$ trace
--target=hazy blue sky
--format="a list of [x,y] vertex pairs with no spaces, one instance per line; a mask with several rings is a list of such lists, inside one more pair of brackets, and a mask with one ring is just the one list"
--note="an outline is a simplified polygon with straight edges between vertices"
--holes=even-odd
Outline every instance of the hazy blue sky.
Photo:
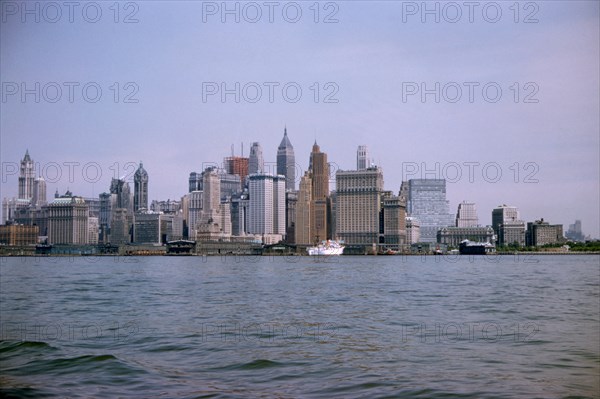
[[[231,14],[221,21],[221,2],[120,2],[118,16],[113,2],[80,3],[71,11],[59,2],[61,16],[47,3],[26,3],[33,14],[23,13],[22,2],[2,2],[0,66],[2,83],[1,126],[2,196],[17,196],[17,177],[9,169],[28,151],[47,176],[49,194],[69,188],[77,195],[95,196],[108,189],[111,176],[127,174],[126,163],[142,161],[150,176],[150,199],[178,199],[187,192],[188,172],[201,171],[203,163],[221,163],[233,144],[238,155],[243,141],[246,155],[253,140],[262,143],[266,161],[274,162],[285,124],[295,149],[296,159],[302,170],[308,166],[309,152],[315,138],[337,168],[354,169],[357,145],[367,144],[376,163],[383,167],[386,189],[397,192],[407,167],[434,169],[436,161],[455,183],[447,183],[452,213],[461,200],[476,201],[481,224],[490,224],[492,207],[503,203],[518,206],[525,221],[543,217],[552,223],[570,224],[581,218],[585,232],[599,237],[599,95],[599,3],[595,1],[559,1],[478,3],[469,22],[469,9],[458,1],[462,18],[454,24],[457,8],[429,1],[428,8],[440,7],[440,23],[436,23],[434,15],[421,15],[422,2],[323,2],[275,3],[273,22],[269,22],[269,9],[260,2],[262,16],[257,23],[247,22],[257,14],[253,4],[239,3],[240,23]],[[220,95],[203,96],[203,82],[226,83],[228,88],[255,82],[263,87],[262,98],[254,104],[249,101],[256,94],[251,87],[237,104],[231,94],[222,103]],[[93,184],[82,177],[82,166],[90,161],[102,166],[102,176]],[[440,82],[440,103],[429,93],[422,102],[420,94],[408,95],[406,91],[424,84],[431,89]],[[93,81],[102,89],[102,97],[95,103],[84,100],[81,87]],[[299,102],[286,101],[280,88],[290,81],[303,89]],[[40,102],[31,93],[22,98],[22,83],[32,90],[40,82]],[[79,162],[71,182],[65,162]],[[279,83],[270,102],[266,82]],[[472,103],[465,82],[477,82]],[[323,101],[337,86],[336,104]],[[452,104],[457,88],[450,81],[462,86],[462,97]],[[293,23],[296,3],[303,12],[298,22]],[[137,88],[135,104],[123,101]],[[470,182],[468,163],[478,162]],[[66,82],[75,82],[73,103]],[[56,85],[62,86],[62,96],[55,103]],[[496,86],[502,88],[502,96],[494,103]],[[55,162],[61,166],[62,176],[55,178]],[[499,181],[493,182],[498,167],[503,172]],[[88,88],[88,101],[94,98],[94,87]],[[95,19],[97,8],[102,12],[97,23],[87,22]],[[488,175],[482,176],[482,167],[489,162]],[[456,177],[456,164],[462,167],[462,177]],[[315,103],[315,81],[321,89]],[[87,180],[96,180],[92,167]],[[36,4],[39,9],[39,22],[35,22]],[[115,81],[120,89],[115,103]],[[503,14],[496,18],[496,3]],[[326,16],[338,23],[323,23]],[[488,83],[487,98],[481,88]],[[515,103],[516,86],[520,95]]]

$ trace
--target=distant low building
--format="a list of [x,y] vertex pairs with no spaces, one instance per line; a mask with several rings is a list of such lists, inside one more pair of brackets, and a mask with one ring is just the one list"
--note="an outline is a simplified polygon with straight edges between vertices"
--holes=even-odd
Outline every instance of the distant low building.
[[574,224],[570,224],[568,229],[565,235],[567,239],[574,241],[585,241],[586,238],[582,231],[582,225],[581,220],[576,220]]
[[37,243],[39,232],[38,226],[14,224],[10,224],[8,225],[0,225],[0,245],[18,246],[33,245]]
[[493,229],[490,225],[486,227],[446,227],[439,230],[437,234],[437,243],[444,244],[450,247],[458,248],[460,243],[464,240],[467,240],[475,242],[486,242],[495,245],[496,241],[496,237]]
[[564,242],[565,240],[563,236],[563,225],[551,225],[543,219],[527,223],[526,241],[526,245],[529,246],[537,247],[549,244],[556,244]]

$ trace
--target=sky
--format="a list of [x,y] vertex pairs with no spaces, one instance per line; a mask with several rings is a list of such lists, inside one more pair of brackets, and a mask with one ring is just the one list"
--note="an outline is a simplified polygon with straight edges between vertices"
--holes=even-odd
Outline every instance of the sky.
[[266,162],[274,164],[285,126],[294,148],[299,171],[307,168],[312,144],[316,140],[332,164],[332,190],[335,169],[355,170],[357,145],[367,144],[374,163],[383,168],[385,188],[397,193],[403,180],[414,178],[446,178],[451,212],[464,200],[476,202],[481,225],[491,223],[491,209],[501,204],[518,206],[524,221],[540,219],[565,226],[582,219],[584,233],[600,238],[600,96],[599,3],[595,1],[477,2],[471,9],[462,2],[345,1],[323,2],[203,2],[199,1],[75,2],[1,2],[0,43],[0,70],[1,80],[0,125],[1,197],[17,196],[17,174],[14,170],[27,149],[48,184],[48,197],[56,191],[91,197],[108,190],[112,176],[132,180],[134,168],[141,160],[149,175],[149,199],[178,199],[187,192],[189,173],[219,163],[234,150],[247,156],[252,142],[261,142]]

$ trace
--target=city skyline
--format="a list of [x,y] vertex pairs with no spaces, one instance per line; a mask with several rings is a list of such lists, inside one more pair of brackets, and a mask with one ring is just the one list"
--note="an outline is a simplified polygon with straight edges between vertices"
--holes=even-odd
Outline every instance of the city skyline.
[[[129,180],[122,178],[111,178],[110,186],[108,190],[99,194],[100,199],[97,201],[101,201],[103,195],[115,195],[116,207],[127,208],[131,208],[132,213],[138,211],[138,207],[136,204],[143,196],[148,202],[148,174],[143,165],[141,160],[135,172]],[[516,217],[525,225],[526,223],[525,218],[519,218],[520,213],[519,206],[512,205],[500,204],[492,208],[488,214],[490,215],[490,223],[485,222],[478,224],[479,214],[477,209],[476,202],[468,201],[464,200],[456,205],[455,224],[450,223],[452,216],[452,207],[447,199],[442,200],[450,212],[438,217],[447,216],[448,221],[444,223],[434,223],[434,225],[445,226],[451,226],[455,225],[459,227],[473,226],[488,227],[495,226],[494,218],[497,211],[504,208],[514,209]],[[47,201],[46,194],[46,181],[37,172],[36,165],[40,165],[31,158],[28,148],[23,158],[20,163],[18,183],[19,197],[3,197],[3,200],[25,200],[27,190],[25,188],[27,184],[24,176],[31,181],[32,191],[32,195],[28,199],[33,205],[41,206],[52,201]],[[447,182],[443,179],[410,179],[405,182],[407,186],[402,185],[397,192],[400,197],[405,196],[406,206],[406,214],[407,220],[416,218],[421,229],[420,237],[427,243],[431,236],[435,241],[435,231],[428,235],[428,233],[422,234],[427,228],[427,223],[420,214],[413,209],[411,193],[412,193],[411,184],[425,184],[427,185],[443,183],[443,195],[438,199],[447,198],[446,185]],[[183,199],[183,195],[192,193],[198,191],[204,199],[200,202],[210,203],[207,196],[218,198],[218,192],[224,193],[221,189],[205,191],[202,187],[202,179],[206,185],[207,177],[205,171],[210,176],[217,176],[217,170],[221,173],[227,173],[228,161],[232,158],[224,156],[221,166],[215,166],[215,163],[209,163],[201,173],[191,172],[188,179],[189,190],[180,197],[173,198],[174,203],[179,203],[178,198]],[[334,174],[333,179],[329,179],[329,192],[336,193],[336,182],[335,175],[339,170],[344,176],[346,172],[353,172],[366,171],[361,167],[365,164],[358,159],[365,158],[364,154],[369,152],[368,146],[364,145],[358,145],[356,153],[357,161],[355,169],[335,169],[329,173]],[[327,153],[320,153],[320,148],[315,139],[309,159],[309,169],[303,173],[303,177],[294,178],[300,183],[304,177],[308,175],[313,188],[311,192],[315,191],[315,185],[313,165],[315,154],[316,154],[324,159],[318,162],[326,162],[327,166],[332,164],[327,161]],[[257,168],[262,163],[264,171],[246,175],[246,179],[253,175],[257,177],[271,176],[277,178],[280,174],[276,171],[282,166],[277,163],[267,162],[257,162]],[[464,212],[464,206],[469,206],[468,214],[470,218],[474,219],[468,225],[459,223],[459,215]],[[157,199],[152,199],[153,204],[150,206],[140,207],[139,210],[146,210],[144,212],[155,213],[154,203],[160,201]],[[260,154],[258,158],[263,159],[262,148],[258,142],[254,142],[252,147],[257,147]],[[72,194],[71,190],[67,188],[66,195],[76,197],[87,198],[83,195],[76,193]],[[38,184],[40,185],[44,198],[39,200],[37,197]],[[239,190],[235,190],[240,194],[244,192],[248,193],[248,187],[241,185]],[[284,136],[283,141],[291,145],[290,141],[287,135],[287,128],[284,128]],[[218,213],[223,212],[223,202],[219,208],[208,207]],[[564,232],[567,232],[568,228],[573,226],[570,222],[560,226],[564,226]],[[61,191],[57,188],[54,198],[62,198]],[[293,191],[298,195],[302,193],[299,190],[287,189],[287,186],[284,191]],[[381,168],[373,163],[371,168],[376,168],[381,173]],[[437,199],[433,203],[421,206],[434,207]],[[217,187],[221,187],[221,183],[218,177],[216,180]],[[577,219],[574,223],[579,223],[579,228],[581,232],[581,221]],[[237,179],[238,185],[244,178],[239,176]],[[532,219],[537,223],[539,220],[544,221],[544,217],[537,219]],[[194,185],[192,188],[192,177],[200,181],[194,181]],[[231,220],[228,222],[230,227],[226,230],[231,232]],[[205,216],[206,219],[212,220],[214,216]],[[142,180],[144,185],[137,189]],[[124,190],[125,196],[121,196],[120,192]],[[4,206],[2,209],[2,218],[4,218]],[[280,154],[281,144],[276,154]],[[389,190],[394,196],[395,190]],[[496,236],[502,236],[497,230]],[[387,190],[384,185],[381,190]],[[227,194],[230,188],[224,190]],[[252,155],[252,150],[249,155],[246,159]],[[288,177],[283,180],[288,182]],[[437,198],[437,193],[432,198]],[[597,237],[590,236],[593,240]],[[316,230],[312,226],[311,231]],[[383,185],[383,179],[380,184]],[[429,198],[430,194],[425,197]],[[130,186],[134,186],[133,190]],[[167,201],[171,201],[170,197]],[[37,201],[41,201],[38,205]],[[466,218],[463,214],[462,218]],[[486,220],[485,216],[482,220]],[[314,224],[313,220],[310,224]],[[523,243],[525,238],[523,235]]]
[[[149,189],[149,199],[177,198],[186,192],[188,172],[202,170],[202,163],[221,163],[233,142],[237,156],[243,141],[245,157],[254,141],[262,144],[265,160],[274,165],[282,130],[286,125],[301,171],[309,169],[307,156],[315,139],[339,169],[354,170],[357,145],[368,144],[371,159],[384,170],[386,189],[397,191],[407,172],[418,169],[411,178],[422,178],[422,172],[436,167],[454,177],[459,164],[461,177],[447,185],[451,211],[463,200],[476,202],[482,224],[488,217],[488,211],[503,203],[518,205],[524,220],[546,219],[566,226],[579,218],[590,235],[600,237],[599,151],[599,6],[598,2],[540,2],[535,23],[523,23],[524,9],[517,24],[512,11],[503,3],[503,19],[493,24],[478,16],[472,24],[465,17],[457,24],[403,14],[402,3],[339,2],[334,24],[322,21],[332,10],[322,10],[317,24],[307,3],[299,23],[285,22],[279,13],[275,22],[221,21],[220,15],[203,15],[202,2],[177,7],[157,2],[139,4],[138,23],[113,23],[111,10],[105,7],[102,21],[95,24],[79,19],[69,24],[66,10],[58,23],[22,21],[19,15],[8,15],[0,33],[3,91],[0,156],[2,163],[19,163],[26,148],[42,166],[56,161],[63,169],[63,178],[55,184],[47,180],[48,192],[70,190],[89,198],[107,190],[110,180],[136,170],[122,168],[142,161],[152,180]],[[255,81],[263,90],[262,100],[252,104],[244,94],[237,103],[232,94],[222,102],[219,94],[203,96],[203,87],[232,89]],[[50,103],[42,92],[38,103],[33,93],[21,98],[21,85],[33,91],[37,82],[41,89],[53,81],[63,88],[63,99]],[[102,177],[94,184],[83,181],[80,168],[90,161],[102,166]],[[82,100],[81,88],[90,81],[102,87],[103,99],[94,103]],[[292,81],[302,88],[303,96],[296,104],[282,99],[281,87]],[[483,100],[480,89],[490,81],[502,88],[503,98],[496,103]],[[1,189],[3,197],[17,196],[12,178],[4,169]],[[441,94],[407,96],[406,89],[421,89],[433,90],[439,82]],[[279,83],[273,103],[268,100],[265,82]],[[69,103],[67,87],[61,82],[76,82],[76,98]],[[72,183],[63,162],[80,164]],[[478,82],[475,99],[469,102],[467,82]],[[462,88],[463,98],[455,103],[448,101],[458,87]],[[485,164],[491,164],[488,177],[481,173]],[[500,180],[493,183],[496,170],[502,171]],[[473,182],[468,178],[471,165],[474,169]],[[296,188],[302,175],[296,173]],[[164,24],[165,18],[178,24]],[[524,102],[525,96],[538,102]]]

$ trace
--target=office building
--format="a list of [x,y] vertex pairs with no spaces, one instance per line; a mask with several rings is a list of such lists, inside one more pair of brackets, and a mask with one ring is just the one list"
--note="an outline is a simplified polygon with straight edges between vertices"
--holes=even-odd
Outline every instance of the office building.
[[336,176],[336,236],[348,244],[368,244],[379,243],[381,200],[384,185],[382,169],[374,166],[365,170],[355,171],[337,171]]
[[286,207],[285,205],[286,213],[286,242],[290,244],[295,243],[295,236],[296,214],[296,208],[298,196],[298,191],[290,191],[286,189]]
[[251,174],[249,177],[249,198],[248,231],[250,234],[279,236],[281,239],[285,238],[286,230],[285,217],[286,213],[285,208],[285,176],[281,175],[259,174]]
[[250,149],[249,161],[248,166],[248,173],[249,175],[253,174],[262,173],[264,172],[264,161],[262,148],[259,142],[254,142]]
[[446,183],[445,179],[412,179],[408,181],[407,212],[409,216],[416,217],[420,223],[420,241],[427,243],[437,243],[437,231],[444,227],[454,226],[455,222],[455,217],[449,212],[449,202],[446,198]]
[[464,201],[458,205],[455,227],[476,227],[479,225],[477,212],[476,208],[476,204],[470,202]]
[[137,212],[143,209],[148,209],[148,174],[144,168],[141,160],[139,166],[134,175],[134,212]]
[[299,187],[296,205],[295,243],[302,245],[309,245],[313,244],[312,236],[310,228],[311,228],[312,193],[312,180],[309,172],[306,172],[304,176],[301,177]]
[[380,228],[380,232],[383,230],[383,240],[387,248],[395,250],[400,250],[402,245],[406,244],[406,212],[405,205],[398,196],[391,195],[382,198],[383,229]]
[[51,244],[64,244],[87,245],[89,228],[88,224],[89,220],[89,209],[83,198],[74,196],[68,191],[64,195],[54,199],[48,206],[48,242]]
[[47,205],[47,194],[46,190],[47,188],[45,180],[41,177],[34,180],[33,187],[33,193],[32,197],[31,204],[34,207],[40,208]]
[[286,176],[286,190],[291,191],[295,190],[296,167],[295,160],[294,149],[287,135],[287,128],[284,128],[284,136],[278,148],[277,155],[277,174]]
[[492,227],[491,226],[483,227],[460,227],[453,226],[449,227],[445,227],[440,229],[437,234],[437,242],[451,247],[458,248],[461,242],[465,240],[476,242],[486,242],[495,245],[496,243],[496,236]]
[[112,215],[109,240],[108,243],[115,245],[124,245],[131,242],[131,233],[133,222],[133,217],[127,208],[116,208],[112,210]]
[[97,217],[89,216],[88,219],[88,244],[93,245],[97,245],[99,242],[99,218]]
[[31,158],[27,149],[24,157],[21,161],[20,166],[20,172],[18,180],[18,199],[31,200],[33,196],[34,183],[35,177],[34,162]]
[[520,215],[517,207],[513,206],[502,205],[492,210],[492,226],[497,237],[497,243],[501,246],[512,245],[523,246],[527,243],[525,239],[526,233],[526,225],[524,221],[520,220]]
[[309,163],[309,172],[311,177],[312,185],[311,223],[310,230],[312,243],[317,243],[329,238],[328,233],[330,230],[328,225],[330,221],[329,186],[330,171],[326,153],[322,152],[319,146],[315,140],[310,156]]
[[407,243],[408,244],[414,244],[420,242],[420,224],[417,218],[408,216],[407,215],[406,220]]
[[240,176],[242,187],[246,187],[249,165],[249,158],[245,157],[232,156],[224,159],[224,165],[225,171],[229,174],[236,175]]
[[38,226],[31,225],[11,224],[6,225],[0,225],[0,245],[17,246],[35,245],[38,241],[39,230]]
[[543,219],[527,223],[526,240],[526,246],[538,247],[550,244],[564,243],[565,239],[563,235],[563,225],[551,225]]

